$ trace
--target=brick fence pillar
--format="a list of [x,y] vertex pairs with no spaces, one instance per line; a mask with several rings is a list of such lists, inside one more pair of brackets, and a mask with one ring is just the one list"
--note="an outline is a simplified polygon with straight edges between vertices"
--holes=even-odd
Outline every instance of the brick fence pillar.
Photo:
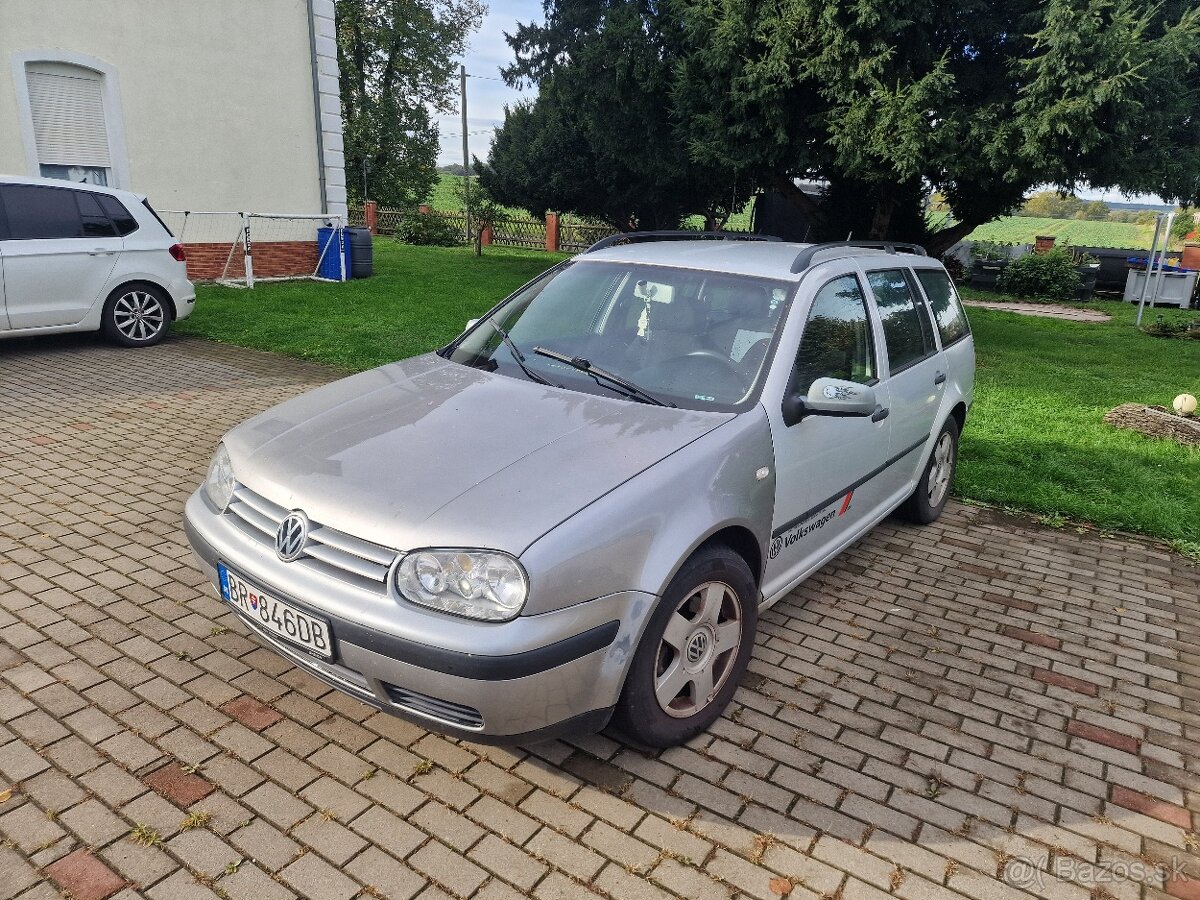
[[560,249],[559,230],[559,221],[557,213],[550,212],[545,215],[545,229],[546,233],[545,246],[546,251],[551,252],[556,252]]
[[490,246],[492,242],[492,228],[490,224],[486,224],[482,229],[480,233],[480,242],[481,246]]
[[363,208],[364,212],[364,224],[373,236],[377,234],[377,202],[368,200],[364,202]]
[[418,212],[422,214],[428,214],[432,212],[431,206],[427,204],[422,204],[418,206]]
[[1036,236],[1033,251],[1036,254],[1043,254],[1054,248],[1056,236]]
[[1190,242],[1185,242],[1180,263],[1183,268],[1200,270],[1200,242]]

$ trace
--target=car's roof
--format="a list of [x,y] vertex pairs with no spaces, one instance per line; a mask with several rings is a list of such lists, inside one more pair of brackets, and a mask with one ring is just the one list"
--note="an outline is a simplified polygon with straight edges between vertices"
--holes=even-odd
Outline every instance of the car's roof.
[[[796,282],[803,277],[804,272],[792,273],[792,266],[800,252],[814,244],[776,241],[714,240],[659,240],[638,242],[614,246],[576,256],[576,262],[621,262],[694,269]],[[940,263],[930,257],[906,253],[888,253],[880,249],[839,245],[817,253],[811,265],[848,257],[865,257],[873,261],[888,261],[896,264],[940,267]]]
[[0,183],[11,184],[33,185],[64,188],[63,187],[117,196],[122,196],[139,200],[143,199],[143,195],[133,192],[116,188],[50,178],[21,176],[0,174]]

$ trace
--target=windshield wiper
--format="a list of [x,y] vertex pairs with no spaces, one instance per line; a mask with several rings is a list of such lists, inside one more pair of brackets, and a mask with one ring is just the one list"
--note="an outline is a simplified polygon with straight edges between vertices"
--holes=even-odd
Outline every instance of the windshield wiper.
[[496,331],[521,369],[529,379],[544,385],[561,388],[562,385],[555,384],[529,367],[526,362],[524,355],[505,329],[492,318],[488,318],[488,322]]
[[535,345],[532,352],[561,362],[592,377],[600,384],[602,379],[617,387],[630,398],[642,402],[660,406],[675,407],[674,403],[661,400],[630,381],[622,377],[594,365],[587,359],[580,357],[572,357],[556,351]]

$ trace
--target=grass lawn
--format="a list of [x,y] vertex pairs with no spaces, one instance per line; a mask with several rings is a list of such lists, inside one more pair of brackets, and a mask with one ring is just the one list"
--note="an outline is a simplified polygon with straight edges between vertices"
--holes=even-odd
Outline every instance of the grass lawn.
[[[1109,528],[1135,531],[1200,547],[1200,451],[1108,427],[1101,421],[1106,410],[1125,402],[1167,405],[1181,391],[1200,394],[1200,341],[1155,339],[1133,329],[1134,306],[1113,301],[1088,304],[1115,316],[1110,324],[1086,324],[970,308],[978,356],[976,403],[964,436],[955,492],[960,496],[1035,512],[1052,525],[1065,517]],[[379,239],[375,246],[376,277],[339,286],[310,282],[263,283],[252,292],[201,284],[196,311],[177,330],[230,343],[280,352],[356,371],[437,348],[459,333],[465,323],[563,256],[490,247],[480,259],[465,248],[417,248]],[[1151,309],[1146,317],[1197,318],[1200,313]]]
[[263,283],[251,290],[199,284],[195,313],[176,325],[177,330],[232,344],[273,351],[360,371],[437,348],[462,331],[467,321],[490,309],[494,304],[567,254],[548,254],[502,248],[486,248],[484,257],[475,257],[469,248],[431,248],[407,246],[387,239],[375,240],[375,277],[339,284],[304,281]]

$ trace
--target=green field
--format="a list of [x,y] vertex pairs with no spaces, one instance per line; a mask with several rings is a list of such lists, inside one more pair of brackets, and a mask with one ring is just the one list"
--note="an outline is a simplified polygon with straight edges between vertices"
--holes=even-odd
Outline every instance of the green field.
[[[1113,302],[1089,304],[1114,316],[1109,324],[1086,324],[970,308],[978,356],[976,401],[964,437],[955,491],[959,496],[1035,512],[1050,524],[1073,519],[1200,545],[1200,451],[1108,427],[1101,419],[1106,411],[1124,401],[1166,405],[1179,392],[1200,393],[1200,341],[1156,339],[1133,328],[1134,306]],[[305,281],[261,284],[252,291],[200,284],[195,314],[177,325],[178,331],[358,370],[435,349],[508,293],[566,255],[493,248],[477,259],[468,248],[413,247],[380,238],[375,245],[376,276],[339,285]],[[1174,320],[1195,318],[1196,312],[1154,311]]]
[[1066,243],[1080,247],[1149,249],[1153,236],[1154,226],[1104,221],[1087,221],[1016,216],[1011,216],[988,223],[977,228],[968,236],[968,240],[1014,244],[1033,243],[1038,235],[1056,236],[1058,244]]

